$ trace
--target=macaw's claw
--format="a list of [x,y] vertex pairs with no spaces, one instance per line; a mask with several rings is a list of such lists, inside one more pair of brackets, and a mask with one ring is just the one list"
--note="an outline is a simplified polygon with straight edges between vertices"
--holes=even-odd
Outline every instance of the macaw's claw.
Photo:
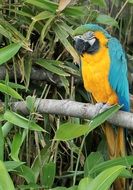
[[96,115],[103,112],[112,107],[112,106],[107,103],[106,104],[102,103],[97,103],[95,104],[96,108],[96,114],[94,115]]

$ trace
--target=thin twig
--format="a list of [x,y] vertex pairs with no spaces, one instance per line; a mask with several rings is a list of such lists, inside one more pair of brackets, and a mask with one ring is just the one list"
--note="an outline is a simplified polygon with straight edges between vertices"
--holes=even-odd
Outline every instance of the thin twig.
[[117,14],[115,18],[115,20],[118,18],[124,9],[128,2],[128,0],[126,0],[124,4],[121,8],[120,10]]

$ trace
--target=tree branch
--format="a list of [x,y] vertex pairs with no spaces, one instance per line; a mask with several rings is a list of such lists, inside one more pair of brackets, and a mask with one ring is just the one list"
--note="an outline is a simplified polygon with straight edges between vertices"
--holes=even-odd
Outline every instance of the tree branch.
[[[89,119],[93,118],[96,113],[97,113],[96,106],[88,103],[74,102],[76,101],[67,100],[63,100],[45,99],[37,99],[35,103],[35,107],[36,107],[38,112],[42,114],[46,113],[51,114],[56,114],[60,115],[76,117]],[[109,119],[107,120],[112,124],[133,130],[133,114],[131,113],[120,111],[119,111]],[[12,104],[12,107],[15,112],[20,112],[25,115],[29,114],[28,113],[28,108],[27,110],[26,106],[25,102],[16,102]]]
[[[35,66],[31,68],[31,72],[30,79],[32,80],[36,80],[36,81],[40,80],[41,81],[45,81],[49,83],[54,83],[52,84],[60,85],[61,83],[59,76],[56,75],[42,68],[36,67]],[[0,66],[0,80],[4,80],[6,76],[6,70],[7,68],[4,66]],[[14,71],[13,67],[9,68],[8,71],[9,77],[10,79],[14,79]],[[22,77],[22,75],[19,68],[17,66],[16,68],[16,74],[18,79],[21,79]]]

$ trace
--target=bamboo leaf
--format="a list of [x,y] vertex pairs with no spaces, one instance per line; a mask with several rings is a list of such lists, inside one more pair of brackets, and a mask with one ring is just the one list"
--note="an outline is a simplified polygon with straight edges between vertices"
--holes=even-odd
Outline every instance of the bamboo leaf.
[[[25,89],[26,89],[24,85],[23,87],[23,85],[11,82],[8,82],[8,86],[9,86],[14,89],[22,89],[20,90]],[[0,84],[1,83],[6,85],[7,84],[6,81],[2,80],[0,80]]]
[[102,154],[99,152],[94,152],[90,153],[90,154],[87,158],[84,165],[84,176],[87,177],[90,175],[90,171],[94,169],[92,168],[96,168],[98,164],[103,163],[101,162],[105,162],[104,161]]
[[90,183],[86,188],[86,190],[102,190],[100,189],[104,190],[108,190],[111,185],[114,181],[121,173],[123,171],[125,171],[125,167],[120,165],[116,166],[115,166],[107,169],[102,172],[94,179]]
[[[31,33],[37,21],[48,19],[52,19],[51,18],[53,19],[55,17],[52,13],[47,11],[44,11],[42,12],[37,15],[33,17],[32,18],[33,21],[32,22],[29,27],[27,34],[27,39],[29,40]],[[44,30],[44,26],[42,30],[43,32]],[[50,21],[49,24],[51,23]],[[46,28],[46,23],[45,26]]]
[[92,119],[89,125],[89,131],[90,131],[96,127],[100,125],[104,122],[115,113],[122,107],[118,105],[114,105],[116,106],[113,106],[105,111],[99,114]]
[[4,164],[8,172],[13,171],[17,168],[24,164],[24,162],[12,161],[5,161]]
[[6,122],[2,127],[3,136],[6,137],[11,130],[13,126],[14,125],[8,122]]
[[51,188],[53,184],[55,176],[56,168],[56,166],[54,162],[50,162],[45,164],[44,165],[42,169],[42,183],[45,187],[47,189]]
[[108,15],[103,14],[99,14],[97,18],[96,19],[97,22],[102,24],[111,25],[109,26],[114,26],[118,27],[118,22],[113,18]]
[[11,96],[14,98],[22,100],[23,98],[13,89],[9,86],[4,84],[0,83],[0,90],[1,92]]
[[49,10],[47,11],[55,12],[58,7],[58,4],[57,3],[46,0],[26,0],[25,3],[28,3],[40,8],[44,10]]
[[[54,64],[53,60],[51,61],[52,60],[40,59],[36,61],[37,64],[43,67],[49,71],[58,75],[63,76],[69,76],[71,75],[63,71],[63,69],[61,69],[57,66],[59,65]],[[56,61],[55,62],[56,64]]]
[[[32,169],[35,175],[35,181],[37,181],[40,171],[42,171],[42,167],[43,167],[45,163],[47,163],[51,154],[51,151],[49,146],[47,146],[49,145],[45,146],[41,151],[39,156],[38,154],[34,161],[32,167]],[[41,158],[41,163],[40,161]]]
[[55,18],[55,16],[51,16],[46,22],[41,32],[41,38],[40,36],[41,40],[42,44],[43,42],[43,41],[47,33],[51,26],[51,25]]
[[1,125],[0,127],[0,160],[4,161],[3,160],[4,156],[4,137]]
[[29,130],[42,131],[44,132],[44,130],[38,125],[34,122],[29,120],[14,112],[10,112],[12,111],[7,110],[4,115],[4,119],[13,124],[22,128],[29,129]]
[[72,6],[70,7],[65,7],[67,8],[63,10],[63,13],[67,16],[75,18],[73,19],[78,19],[84,17],[86,15],[87,17],[88,11],[87,7],[83,6]]
[[0,163],[0,190],[15,190],[13,183],[7,171],[3,162],[1,160]]
[[9,45],[0,49],[0,65],[8,61],[9,60],[18,52],[22,45],[22,43],[13,43]]
[[90,177],[86,177],[82,179],[81,179],[78,186],[77,190],[87,190],[87,188],[92,181],[93,179]]
[[86,134],[89,133],[104,122],[116,112],[122,107],[118,105],[116,105],[112,107],[104,112],[103,112],[99,114],[91,120],[92,121],[88,124],[83,125],[79,124],[69,123],[70,122],[60,125],[59,129],[56,131],[54,139],[57,140],[61,140],[65,141],[66,140],[70,140]]
[[61,12],[62,11],[70,4],[71,0],[60,0],[59,2],[58,11]]
[[[0,18],[0,23],[1,25],[7,32],[4,34],[3,32],[4,37],[5,35],[9,40],[15,43],[20,44],[20,42],[22,46],[29,51],[31,51],[30,47],[29,49],[29,44],[26,39],[15,27],[5,20]],[[8,31],[9,35],[7,35],[7,34]]]
[[67,123],[60,125],[59,129],[56,131],[55,138],[53,139],[57,140],[61,140],[65,141],[66,140],[70,140],[86,134],[88,131],[89,125],[83,125],[71,123],[67,122],[69,123]]
[[91,0],[91,3],[100,7],[102,7],[106,8],[107,7],[106,2],[105,0]]
[[23,134],[17,133],[14,135],[13,141],[11,147],[11,156],[13,160],[19,162],[18,153],[19,155],[20,148],[24,140],[27,133],[27,131],[23,131]]
[[56,24],[54,28],[54,30],[58,38],[62,43],[70,54],[71,54],[74,59],[74,62],[79,63],[79,57],[77,53],[70,43],[69,42],[64,34],[67,32],[61,28],[59,24]]
[[18,168],[15,169],[17,170],[19,175],[24,178],[27,182],[28,183],[35,183],[35,176],[33,170],[29,167],[25,165],[22,165]]
[[129,3],[133,4],[133,0],[128,0]]
[[96,175],[108,168],[110,167],[110,168],[118,165],[122,165],[128,168],[130,168],[133,164],[133,156],[124,156],[126,157],[116,158],[112,160],[108,160],[100,163],[95,166],[90,170],[89,171],[89,175],[94,175],[94,174]]
[[35,21],[38,21],[47,19],[51,17],[52,16],[54,16],[54,14],[51,14],[53,13],[46,11],[42,11],[44,12],[41,12],[37,15],[31,18]]

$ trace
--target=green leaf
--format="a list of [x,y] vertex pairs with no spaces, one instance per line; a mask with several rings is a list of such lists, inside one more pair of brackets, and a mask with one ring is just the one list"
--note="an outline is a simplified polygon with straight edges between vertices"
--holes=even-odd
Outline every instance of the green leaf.
[[[58,65],[53,64],[53,61],[44,59],[40,59],[36,61],[37,64],[43,67],[49,71],[58,75],[63,76],[69,76],[71,75],[63,71],[63,69],[60,69]],[[56,64],[56,61],[55,62]]]
[[110,167],[110,168],[118,165],[122,165],[128,168],[130,168],[133,164],[133,156],[124,156],[126,157],[122,157],[106,161],[100,163],[93,167],[89,172],[90,176],[91,175],[97,174],[96,175],[108,168]]
[[99,152],[91,152],[91,153],[87,158],[84,165],[84,176],[87,177],[90,175],[90,171],[94,168],[96,168],[98,164],[101,164],[99,163],[104,162],[104,160],[102,154]]
[[4,137],[1,125],[0,127],[0,160],[4,161],[3,160],[4,156]]
[[53,16],[50,17],[46,22],[41,32],[41,38],[40,36],[41,39],[42,44],[44,41],[44,39],[46,35],[50,29],[51,26],[55,18],[54,14]]
[[43,185],[44,185],[47,190],[48,187],[48,189],[52,187],[54,181],[56,169],[56,166],[54,162],[50,162],[45,164],[44,165],[42,169],[42,180],[41,180]]
[[55,31],[57,37],[61,42],[69,53],[71,54],[74,59],[74,62],[79,63],[79,57],[77,53],[73,47],[67,39],[65,34],[67,34],[66,30],[63,29],[63,27],[60,27],[60,23],[59,23],[55,25],[54,26],[53,30]]
[[[18,43],[18,47],[20,43],[21,45],[22,46],[26,49],[31,51],[30,47],[29,49],[29,44],[25,37],[9,22],[5,20],[0,18],[0,23],[2,27],[3,27],[5,31],[8,31],[4,33],[2,33],[2,34],[11,41],[14,42],[15,42],[16,46]],[[6,34],[8,33],[9,35]]]
[[116,105],[112,107],[107,110],[106,111],[99,114],[91,120],[91,122],[87,125],[88,124],[84,125],[83,125],[71,123],[68,123],[70,122],[60,125],[59,129],[56,131],[54,139],[57,140],[63,140],[61,141],[70,140],[86,134],[89,133],[104,122],[116,112],[122,107],[118,105]]
[[128,2],[133,4],[133,0],[128,0]]
[[34,161],[32,167],[32,169],[34,173],[35,177],[35,181],[37,181],[37,179],[40,173],[41,170],[42,172],[42,167],[43,167],[45,163],[47,163],[51,154],[51,150],[49,146],[47,144],[41,151],[39,155],[38,154]]
[[42,11],[44,12],[41,12],[37,15],[33,17],[32,16],[33,21],[36,21],[34,22],[38,21],[50,18],[51,16],[55,16],[50,12],[46,11]]
[[[23,87],[23,85],[11,82],[8,82],[8,86],[9,86],[14,89],[23,89],[21,90],[26,89],[24,85]],[[2,80],[0,80],[0,84],[1,83],[6,85],[7,84],[6,81]]]
[[49,21],[46,22],[44,26],[41,33],[46,31],[44,31],[44,28],[47,29],[54,18],[56,16],[54,15],[50,12],[46,11],[44,11],[40,13],[34,17],[32,17],[32,21],[33,20],[29,27],[27,34],[27,39],[29,39],[33,29],[36,22],[42,20],[49,19],[50,21],[47,25],[46,23]]
[[107,169],[102,172],[94,179],[92,181],[88,186],[87,188],[86,186],[86,190],[108,190],[111,185],[115,180],[121,173],[121,172],[125,170],[125,167],[120,165],[116,166],[115,166]]
[[13,183],[7,171],[3,162],[1,160],[0,163],[0,190],[15,190]]
[[118,105],[114,105],[116,106],[113,106],[105,111],[95,116],[91,121],[89,125],[89,131],[93,131],[91,130],[98,126],[102,124],[103,123],[115,113],[122,107]]
[[14,161],[5,161],[4,164],[6,168],[8,171],[8,172],[13,171],[17,168],[26,163],[23,162],[21,162],[19,161],[20,162]]
[[36,98],[35,96],[27,96],[26,99],[26,107],[30,110],[28,111],[33,112],[35,108],[35,104]]
[[2,127],[3,136],[6,137],[11,130],[13,126],[14,125],[8,122],[6,122]]
[[25,3],[28,3],[40,8],[44,10],[49,10],[47,11],[55,12],[58,7],[58,4],[47,0],[26,0]]
[[6,62],[12,58],[18,51],[21,47],[22,45],[22,43],[13,43],[9,45],[0,49],[0,65]]
[[100,7],[102,7],[106,8],[107,7],[106,2],[105,0],[91,0],[91,3]]
[[75,185],[73,186],[72,186],[66,189],[71,190],[77,190],[78,187]]
[[23,98],[13,89],[8,85],[0,83],[0,90],[1,92],[11,96],[14,98],[22,100]]
[[22,135],[18,133],[14,135],[13,141],[11,147],[11,158],[15,161],[19,161],[18,155],[20,150],[20,148],[26,135],[26,131],[23,131],[23,135]]
[[113,18],[108,15],[103,14],[99,14],[97,18],[96,19],[97,23],[105,24],[110,26],[114,26],[118,27],[118,22]]
[[7,28],[4,28],[1,24],[0,26],[0,34],[1,34],[7,38],[11,38],[11,36],[12,36],[8,30],[5,29]]
[[55,188],[50,189],[52,190],[67,190],[67,188],[65,187],[57,187]]
[[89,125],[83,125],[71,123],[67,122],[69,123],[67,123],[60,125],[59,129],[56,132],[54,139],[57,140],[63,140],[61,141],[70,140],[86,134],[88,131]]
[[65,22],[61,22],[60,25],[60,27],[64,30],[69,34],[72,35],[74,31],[73,31],[72,27],[71,27]]
[[19,175],[24,178],[27,182],[28,183],[35,183],[35,176],[33,171],[30,167],[24,165],[20,166],[20,167],[15,170],[17,170]]
[[17,9],[12,9],[10,6],[10,12],[13,12],[24,17],[27,17],[32,18],[33,16],[34,15],[30,14],[30,12],[25,12],[21,10]]
[[44,132],[44,129],[43,129],[38,125],[34,122],[29,120],[14,112],[7,110],[4,115],[4,119],[13,124],[22,128],[29,129],[29,130],[42,131]]
[[83,6],[70,6],[72,7],[67,7],[64,11],[63,9],[63,13],[67,16],[65,17],[72,17],[76,19],[78,19],[82,17],[83,17],[88,14],[88,11],[87,7]]
[[42,189],[43,188],[39,185],[32,183],[31,183],[27,185],[18,185],[19,189],[22,190],[27,190],[31,189],[36,190]]
[[87,190],[88,185],[89,187],[90,181],[91,183],[93,179],[89,177],[84,177],[86,178],[81,179],[79,183],[78,188],[77,190]]

